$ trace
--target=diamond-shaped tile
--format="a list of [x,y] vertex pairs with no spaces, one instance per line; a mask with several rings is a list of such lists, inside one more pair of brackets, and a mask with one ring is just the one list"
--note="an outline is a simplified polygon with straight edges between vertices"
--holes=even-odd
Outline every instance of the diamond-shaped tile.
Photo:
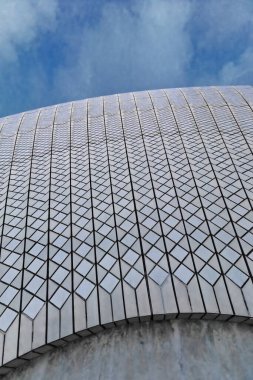
[[184,283],[187,285],[193,276],[193,272],[187,268],[187,267],[182,264],[181,264],[174,273],[175,276]]
[[143,277],[143,275],[137,271],[133,268],[132,268],[125,277],[125,281],[134,288],[138,288],[137,287],[141,281]]
[[8,308],[7,307],[0,317],[0,330],[3,330],[1,331],[6,332],[14,320],[16,318],[17,314],[16,312]]
[[237,268],[236,267],[232,267],[226,274],[230,279],[240,287],[242,287],[248,279],[248,276],[247,276],[241,271]]
[[55,239],[53,243],[56,247],[61,248],[65,245],[68,240],[67,238],[61,235],[59,236]]
[[113,266],[116,261],[116,259],[110,255],[108,254],[106,254],[100,262],[100,265],[107,270],[110,270],[112,266]]
[[58,264],[62,264],[62,263],[66,258],[69,255],[66,252],[59,250],[54,256],[52,260]]
[[37,292],[37,291],[41,286],[45,280],[44,280],[41,278],[37,276],[34,276],[31,281],[30,281],[26,287],[27,290],[34,294]]
[[184,259],[188,254],[190,252],[188,252],[184,249],[179,246],[177,246],[169,253],[172,255],[178,260],[180,261],[184,260]]
[[61,284],[64,280],[68,274],[69,273],[65,268],[59,267],[52,276],[52,280],[53,280],[59,284]]
[[202,222],[202,220],[195,215],[191,216],[188,220],[190,223],[196,227],[200,227],[199,226]]
[[115,288],[119,281],[115,276],[110,273],[108,273],[104,278],[100,284],[108,293],[111,293],[114,289]]
[[90,252],[91,248],[89,245],[83,242],[76,250],[76,251],[80,256],[84,257]]
[[38,256],[44,248],[45,247],[41,244],[37,243],[30,249],[29,253],[34,256]]
[[24,311],[25,314],[32,319],[34,319],[37,315],[41,309],[44,304],[44,302],[36,297],[34,297],[29,303],[26,307]]
[[161,286],[164,282],[168,276],[168,273],[158,266],[157,266],[150,272],[149,277],[151,278],[159,285]]
[[89,296],[93,290],[95,286],[95,285],[88,280],[86,279],[84,279],[81,283],[76,290],[76,293],[86,300]]
[[126,220],[121,224],[121,228],[126,231],[130,231],[133,226],[133,223],[127,220]]
[[224,230],[220,230],[216,235],[220,240],[226,244],[227,244],[234,238],[231,235]]
[[210,259],[213,254],[213,252],[212,252],[205,247],[206,246],[200,246],[195,252],[196,255],[200,258],[206,262]]
[[132,250],[128,250],[124,256],[123,258],[128,264],[132,265],[136,262],[139,257],[139,255],[133,251]]
[[85,258],[78,266],[76,269],[77,272],[83,276],[86,276],[89,271],[90,271],[93,266],[93,264],[88,261]]
[[175,230],[173,230],[168,236],[170,239],[176,243],[177,243],[181,240],[183,235],[177,231]]
[[114,243],[110,240],[108,238],[105,238],[99,243],[100,249],[101,247],[104,251],[108,252]]
[[13,252],[11,253],[10,253],[4,261],[5,264],[11,266],[15,263],[20,256],[20,255],[17,254]]
[[235,263],[240,256],[239,253],[238,253],[229,247],[225,247],[221,253],[222,256],[226,258],[229,262],[234,263]]
[[222,216],[217,215],[212,221],[213,222],[218,226],[221,228],[223,228],[228,222],[221,217]]
[[18,290],[10,286],[8,286],[1,296],[0,298],[0,302],[6,305],[7,305],[11,302],[18,292]]
[[210,283],[212,285],[214,285],[217,280],[220,276],[220,274],[218,272],[208,265],[204,265],[206,266],[200,271],[200,273],[204,279]]
[[152,247],[150,251],[147,254],[147,255],[150,259],[156,263],[160,260],[163,255],[164,254],[155,247]]
[[17,275],[19,272],[19,271],[13,268],[10,268],[5,274],[2,278],[1,281],[5,282],[6,283],[11,284],[11,283]]
[[149,231],[145,237],[145,238],[150,244],[154,245],[157,241],[159,238],[159,236],[155,233],[153,231]]
[[109,234],[112,229],[113,228],[107,225],[108,224],[103,224],[99,230],[99,234],[100,233],[105,236]]
[[38,271],[44,263],[43,260],[41,260],[37,258],[35,258],[28,267],[27,269],[31,272],[35,273],[38,272]]
[[68,298],[70,294],[69,292],[62,288],[59,288],[54,294],[51,299],[50,302],[56,306],[56,307],[60,309],[61,308]]
[[132,235],[128,233],[129,234],[126,234],[122,240],[120,241],[124,244],[129,248],[133,245],[136,240],[136,238]]

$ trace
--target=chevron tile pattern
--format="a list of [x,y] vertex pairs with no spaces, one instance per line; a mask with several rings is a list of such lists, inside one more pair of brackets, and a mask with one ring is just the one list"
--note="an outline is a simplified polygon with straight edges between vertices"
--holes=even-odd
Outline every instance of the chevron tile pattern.
[[184,318],[189,319],[211,319],[252,323],[253,317],[253,86],[235,87],[182,88],[140,92],[108,96],[62,104],[0,119],[0,373],[3,374],[54,347],[116,325],[154,319]]

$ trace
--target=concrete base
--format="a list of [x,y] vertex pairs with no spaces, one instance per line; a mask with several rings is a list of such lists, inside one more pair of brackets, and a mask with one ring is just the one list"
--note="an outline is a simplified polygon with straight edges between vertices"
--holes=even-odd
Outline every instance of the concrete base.
[[174,321],[155,322],[132,325],[127,325],[105,331],[94,336],[90,336],[68,344],[64,347],[58,348],[32,361],[25,367],[13,370],[6,376],[4,380],[29,380],[33,379],[40,380],[77,380],[81,379],[94,380],[154,380],[158,379],[179,380],[221,380],[253,380],[253,330],[251,326],[238,324],[209,321],[200,321],[172,320]]

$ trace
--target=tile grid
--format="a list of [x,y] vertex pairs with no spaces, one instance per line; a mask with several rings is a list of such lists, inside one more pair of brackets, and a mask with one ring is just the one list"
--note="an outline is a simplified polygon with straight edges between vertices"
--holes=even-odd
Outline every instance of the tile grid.
[[24,327],[20,331],[20,341],[19,354],[26,353],[28,350],[27,359],[37,355],[34,350],[46,343],[45,337],[46,333],[46,293],[47,271],[47,252],[48,242],[47,238],[48,230],[48,215],[49,181],[51,134],[51,126],[44,127],[43,119],[43,115],[46,111],[41,111],[36,130],[32,159],[29,196],[27,208],[27,220],[24,261],[24,265],[22,315],[22,323]]
[[253,319],[253,167],[252,163],[253,141],[253,91],[251,86],[215,87],[144,91],[103,97],[63,104],[8,117],[1,120],[0,148],[0,226],[1,230],[0,281],[0,342],[1,374],[53,348],[78,338],[119,324],[152,319],[176,318],[215,319],[251,323]]
[[[100,294],[99,293],[98,274],[97,265],[98,260],[97,259],[96,244],[95,223],[94,200],[94,191],[92,183],[92,159],[95,160],[92,156],[92,139],[90,135],[91,134],[90,127],[90,120],[89,116],[90,108],[90,101],[88,101],[87,108],[87,128],[88,146],[89,168],[89,184],[90,188],[91,208],[92,225],[93,247],[92,263],[94,264],[95,274],[94,272],[93,276],[95,287],[95,291],[92,292],[93,298],[93,303],[96,304],[96,311],[91,317],[91,328],[93,324],[98,327],[98,331],[102,329],[101,324],[101,319],[99,309],[99,303],[100,305],[99,298]],[[95,308],[93,305],[92,309]],[[96,332],[96,328],[94,331]]]
[[72,157],[71,161],[72,165],[71,173],[72,177],[72,208],[73,234],[72,238],[73,258],[74,271],[73,272],[74,296],[74,310],[75,332],[84,335],[91,334],[93,325],[99,325],[98,312],[97,292],[95,267],[94,238],[93,214],[90,179],[90,165],[88,127],[88,102],[84,102],[75,107],[75,102],[73,110],[75,117],[72,126],[72,146],[71,153]]
[[[170,99],[169,94],[165,92],[167,98],[170,105],[170,109],[173,119],[173,123],[170,127],[170,132],[175,134],[176,147],[174,156],[171,160],[172,165],[175,165],[175,181],[179,196],[186,234],[188,238],[190,256],[185,256],[183,264],[173,273],[188,285],[189,292],[193,310],[198,309],[202,315],[207,313],[211,314],[207,302],[212,301],[211,304],[213,306],[214,300],[214,296],[209,293],[209,297],[205,300],[203,296],[204,288],[208,288],[202,280],[197,269],[198,259],[197,253],[200,246],[203,241],[199,242],[198,237],[199,233],[203,238],[203,226],[205,223],[205,218],[203,214],[201,202],[189,158],[187,154],[184,137],[187,132],[183,130],[183,123],[188,124],[188,120],[182,117],[182,114],[186,108],[184,104],[184,98],[180,98],[180,94],[175,93],[175,100]],[[177,239],[183,238],[179,235]],[[215,308],[217,311],[217,304]],[[172,104],[173,100],[175,105]]]
[[[236,220],[232,211],[232,206],[229,202],[229,194],[224,190],[230,186],[227,182],[227,172],[223,173],[224,168],[226,169],[228,161],[230,164],[230,158],[227,154],[225,143],[224,143],[217,125],[217,122],[211,110],[207,104],[209,110],[209,114],[212,118],[213,122],[212,128],[213,132],[213,136],[217,136],[219,143],[217,146],[217,151],[208,149],[208,141],[210,141],[210,136],[206,140],[206,149],[209,150],[209,154],[216,176],[216,180],[218,184],[220,193],[222,197],[222,201],[225,206],[224,209],[225,209],[229,219],[229,231],[233,231],[235,238],[225,243],[225,246],[221,247],[221,253],[222,257],[229,257],[229,249],[231,253],[236,252],[238,256],[231,264],[239,266],[238,270],[242,269],[246,274],[251,276],[250,268],[247,262],[246,256],[235,226]],[[230,285],[229,292],[231,296],[238,294],[238,290],[233,285],[233,276],[233,272],[229,277],[229,271],[235,267],[230,265],[225,269],[226,273],[227,281]],[[252,308],[251,303],[250,289],[248,289],[250,283],[248,280],[247,282],[244,293],[239,297],[244,299],[240,304],[244,303],[245,297],[247,300],[247,308]],[[237,297],[235,304],[241,310]],[[224,166],[224,159],[219,158],[225,155],[226,166]],[[240,286],[239,278],[238,280],[236,286]],[[246,263],[247,269],[244,268]],[[235,289],[232,291],[231,286]],[[245,281],[241,284],[244,285]],[[226,262],[224,262],[225,266]]]
[[[135,106],[128,95],[120,95],[118,99],[120,112],[120,119],[123,133],[124,149],[124,155],[126,158],[127,166],[127,170],[126,172],[129,177],[131,200],[132,200],[131,205],[133,208],[132,215],[134,215],[134,221],[136,224],[136,228],[131,228],[130,230],[126,227],[127,232],[122,240],[123,244],[139,256],[139,258],[125,275],[124,279],[130,287],[129,292],[132,287],[136,301],[136,305],[137,317],[141,320],[150,319],[150,315],[153,316],[153,310],[151,300],[150,284],[147,277],[147,272],[146,265],[139,218],[136,194],[136,189],[134,189],[134,181],[135,173],[133,169],[133,164],[134,158],[131,149],[131,140],[133,137],[137,143],[139,140],[138,135],[133,136],[129,134],[128,128],[132,125],[132,117],[135,110]],[[125,222],[129,222],[129,218],[127,215]],[[129,260],[126,261],[130,264]]]
[[[153,106],[154,111],[156,115],[157,125],[158,125],[161,138],[166,155],[166,162],[169,169],[172,182],[172,186],[175,192],[176,197],[177,201],[177,207],[179,208],[180,216],[181,221],[182,219],[183,228],[183,232],[186,237],[187,241],[187,247],[191,247],[189,236],[186,231],[187,231],[186,222],[183,217],[183,207],[181,207],[177,188],[175,180],[172,173],[171,164],[173,165],[173,157],[171,156],[170,139],[165,135],[165,131],[162,132],[161,128],[162,126],[161,122],[159,122],[159,118],[162,117],[161,112],[156,106],[155,98],[150,95],[152,100]],[[207,308],[206,312],[207,313],[203,318],[209,317],[208,318],[214,317],[215,318],[220,311],[218,303],[217,305],[216,295],[212,293],[211,287],[206,284],[202,281],[201,285],[204,293],[208,293],[208,299],[211,304],[210,315]],[[180,260],[184,260],[186,256],[186,251],[182,249],[179,251],[180,255],[177,255],[177,249],[181,247],[176,245],[175,250],[171,250],[170,254],[172,259],[176,258]],[[172,111],[170,116],[173,118],[173,124],[175,121]],[[193,261],[193,254],[191,250],[191,256]],[[165,97],[166,102],[169,100]],[[182,294],[178,298],[182,298]],[[190,248],[187,249],[190,251]]]
[[[28,165],[30,167],[28,170],[28,182],[27,193],[27,202],[25,206],[25,214],[23,218],[25,223],[24,232],[24,246],[22,256],[23,256],[22,260],[21,275],[20,293],[19,320],[18,328],[17,349],[17,356],[21,356],[23,352],[32,351],[32,338],[31,338],[33,327],[31,321],[28,320],[26,316],[23,312],[28,306],[32,296],[26,298],[25,289],[27,285],[25,275],[25,270],[26,256],[27,246],[28,224],[28,216],[29,204],[31,193],[31,182],[33,167],[33,163],[34,153],[35,147],[36,135],[37,130],[41,111],[35,113],[35,117],[31,124],[28,122],[30,121],[28,118],[27,126],[32,128],[31,130],[33,134],[31,141],[31,152],[30,157],[27,157]],[[17,359],[17,364],[19,365],[23,363],[22,359]],[[22,119],[22,124],[25,125],[26,118]],[[24,131],[24,133],[30,132],[29,128],[28,131]],[[31,285],[32,279],[28,286]],[[31,353],[31,359],[33,356]],[[10,359],[8,357],[7,361]]]
[[[15,257],[11,262],[7,261],[9,257],[9,251],[4,248],[4,229],[8,220],[7,216],[8,198],[10,191],[11,191],[10,180],[14,165],[14,160],[19,133],[24,114],[23,114],[18,122],[18,126],[16,131],[14,133],[13,150],[10,156],[9,171],[8,169],[7,175],[8,181],[5,188],[0,188],[6,196],[3,201],[2,216],[1,243],[0,245],[1,249],[1,262],[3,262],[2,268],[2,272],[6,273],[6,272],[14,263],[14,268],[18,271],[20,267],[20,256],[14,253]],[[8,302],[7,305],[5,301],[6,295],[6,291],[8,292],[7,283],[6,285],[2,277],[1,280],[1,294],[0,298],[1,306],[1,330],[5,333],[2,335],[1,333],[1,350],[0,348],[1,356],[1,365],[3,365],[6,359],[6,355],[10,354],[10,358],[15,357],[17,346],[14,341],[14,350],[10,350],[6,354],[6,347],[8,344],[9,338],[8,331],[13,321],[17,320],[18,316],[18,312],[17,307],[8,307]],[[10,287],[9,289],[15,292],[14,288]],[[14,121],[14,129],[15,127],[15,119]],[[18,264],[13,262],[18,261]],[[9,148],[10,144],[7,145]],[[8,355],[7,360],[8,362]]]
[[[115,299],[115,305],[113,311],[113,319],[114,323],[121,323],[126,320],[126,312],[125,299],[123,279],[122,270],[122,261],[120,255],[119,239],[117,225],[115,207],[115,196],[114,192],[112,174],[113,176],[113,162],[114,164],[113,155],[113,148],[117,141],[121,136],[117,135],[116,131],[113,142],[113,147],[110,141],[110,131],[114,134],[114,130],[110,130],[110,123],[107,119],[111,112],[110,107],[110,102],[108,104],[103,97],[103,114],[104,128],[107,159],[108,170],[110,186],[112,209],[113,222],[115,233],[117,253],[113,259],[106,255],[104,256],[103,260],[110,258],[110,260],[105,261],[104,266],[111,270],[115,266],[113,262],[117,259],[119,267],[117,272],[119,277],[120,283],[120,289],[118,289]],[[115,98],[113,104],[117,103],[117,98]]]
[[[150,103],[147,108],[142,103],[143,97],[138,98],[138,93],[133,95],[136,107],[139,127],[140,128],[144,159],[146,162],[148,181],[150,184],[151,199],[154,200],[154,204],[152,208],[150,202],[145,204],[150,207],[147,219],[145,221],[145,225],[150,230],[146,236],[150,236],[149,243],[151,243],[151,247],[146,256],[149,269],[149,273],[148,276],[153,280],[152,287],[153,292],[152,297],[152,305],[156,306],[154,313],[156,314],[155,318],[163,318],[163,315],[169,318],[177,316],[179,312],[177,299],[175,295],[175,286],[173,282],[173,277],[169,276],[171,272],[167,253],[168,251],[164,234],[164,225],[162,222],[156,194],[156,189],[158,185],[157,178],[155,178],[155,170],[151,166],[155,161],[155,157],[152,156],[152,147],[155,141],[157,149],[161,148],[158,141],[154,140],[157,133],[157,131],[151,131],[155,124],[154,120],[148,112],[151,105]],[[147,93],[144,103],[148,102],[149,96]]]
[[[229,227],[231,227],[230,223],[225,224],[227,220],[222,219],[218,208],[217,212],[214,206],[212,209],[212,213],[216,214],[215,218],[213,218],[211,223],[206,214],[206,219],[209,226],[210,234],[211,238],[213,235],[213,243],[217,250],[219,254],[217,256],[219,263],[220,268],[224,277],[226,287],[227,291],[229,286],[231,288],[232,285],[229,278],[225,275],[224,271],[227,272],[226,263],[223,270],[220,258],[220,254],[223,247],[224,249],[224,239],[222,235],[223,231]],[[205,142],[202,138],[201,130],[199,128],[203,123],[199,119],[197,124],[196,119],[194,112],[192,108],[189,103],[189,108],[196,128],[197,134],[200,138],[201,143],[204,149],[204,156],[206,160],[205,169],[201,169],[206,171],[210,165],[214,178],[212,183],[215,184],[216,191],[214,196],[220,196],[220,192],[217,188],[217,182],[214,170],[207,151],[206,147]],[[246,316],[248,312],[242,295],[238,294],[236,287],[233,291],[228,291],[228,295],[230,299],[234,314],[239,314],[243,309]],[[224,207],[224,203],[218,198],[219,203],[215,202],[216,206],[221,205]],[[238,309],[234,311],[234,306],[237,303]],[[230,241],[226,241],[227,246],[229,246]],[[235,302],[235,294],[237,297],[237,302]],[[198,153],[195,160],[198,161]],[[220,227],[217,232],[216,226]],[[239,304],[239,298],[241,298],[241,303]],[[201,182],[198,187],[201,189]],[[209,125],[209,130],[211,129]]]

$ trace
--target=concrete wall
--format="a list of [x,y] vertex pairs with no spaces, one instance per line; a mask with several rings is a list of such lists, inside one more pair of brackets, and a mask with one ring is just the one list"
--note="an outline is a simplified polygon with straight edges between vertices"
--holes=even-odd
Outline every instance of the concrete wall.
[[165,379],[172,380],[253,380],[253,331],[251,326],[226,322],[174,320],[162,322],[154,322],[123,326],[105,331],[96,335],[84,338],[50,352],[32,361],[25,367],[11,371],[4,380],[70,380],[88,379],[97,380],[128,380],[132,379],[145,380]]

